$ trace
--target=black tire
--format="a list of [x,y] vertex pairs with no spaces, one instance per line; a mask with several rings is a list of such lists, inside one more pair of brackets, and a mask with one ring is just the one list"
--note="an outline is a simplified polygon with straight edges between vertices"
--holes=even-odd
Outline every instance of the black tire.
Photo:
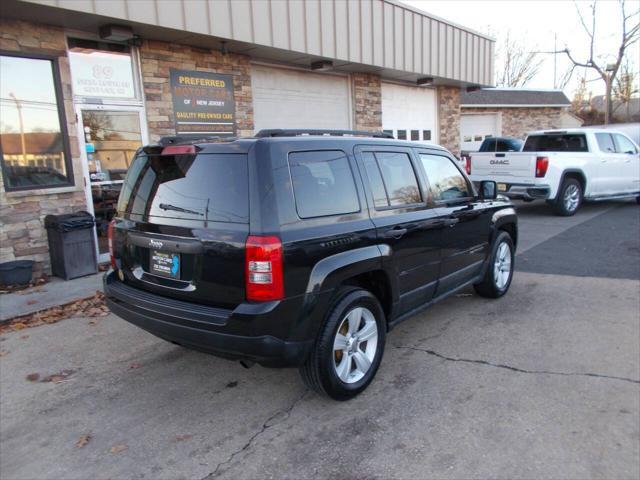
[[[356,396],[366,389],[373,379],[380,364],[384,351],[386,332],[386,324],[384,312],[377,298],[368,291],[353,287],[348,287],[339,289],[332,307],[328,312],[315,344],[306,362],[299,370],[303,380],[308,387],[318,393],[326,395],[335,400],[343,401],[348,400]],[[352,383],[346,383],[340,379],[336,371],[335,363],[337,354],[334,350],[334,342],[337,333],[348,313],[357,307],[363,307],[373,314],[377,328],[377,347],[370,367],[361,379]]]
[[[510,235],[505,231],[499,231],[492,246],[492,251],[484,277],[482,281],[474,285],[474,289],[478,295],[489,298],[498,298],[507,293],[513,278],[515,263],[515,257],[513,241]],[[510,270],[507,281],[504,285],[500,285],[496,278],[496,271],[495,267],[497,254],[503,243],[508,246],[510,254]]]
[[[556,196],[555,202],[553,204],[553,210],[556,215],[563,216],[573,216],[583,203],[583,192],[581,183],[577,180],[573,178],[565,178]],[[577,191],[578,198],[576,206],[568,206],[565,201],[565,197],[568,193],[569,190]]]

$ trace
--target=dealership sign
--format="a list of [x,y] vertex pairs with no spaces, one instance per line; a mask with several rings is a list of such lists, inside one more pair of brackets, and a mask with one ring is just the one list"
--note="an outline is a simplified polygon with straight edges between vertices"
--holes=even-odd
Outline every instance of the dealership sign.
[[232,75],[170,69],[170,75],[171,89],[173,101],[176,135],[205,135],[232,136],[236,134],[236,128],[235,107]]
[[69,51],[69,57],[73,83],[73,93],[77,96],[104,98],[135,98],[134,80],[131,59],[131,55],[99,51],[83,52]]

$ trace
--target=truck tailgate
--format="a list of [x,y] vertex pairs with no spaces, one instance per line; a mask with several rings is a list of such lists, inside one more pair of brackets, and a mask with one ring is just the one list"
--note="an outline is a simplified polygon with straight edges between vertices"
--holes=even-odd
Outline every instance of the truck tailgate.
[[485,177],[492,179],[495,177],[505,178],[514,177],[519,178],[526,177],[533,178],[535,174],[536,154],[526,152],[498,153],[475,153],[471,154],[471,175]]

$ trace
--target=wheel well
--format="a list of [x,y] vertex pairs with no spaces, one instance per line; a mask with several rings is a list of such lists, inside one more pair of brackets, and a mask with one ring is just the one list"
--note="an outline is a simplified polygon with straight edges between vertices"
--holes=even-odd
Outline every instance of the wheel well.
[[363,273],[345,280],[342,285],[357,286],[371,292],[377,298],[381,305],[387,319],[391,318],[390,317],[392,306],[392,300],[391,287],[387,275],[381,270],[374,271]]
[[513,242],[515,248],[517,245],[517,230],[515,224],[511,223],[500,225],[499,229],[506,232],[510,235]]
[[586,179],[583,173],[578,171],[569,171],[564,174],[562,180],[563,181],[567,178],[572,178],[578,181],[579,182],[582,189],[583,195],[586,189]]

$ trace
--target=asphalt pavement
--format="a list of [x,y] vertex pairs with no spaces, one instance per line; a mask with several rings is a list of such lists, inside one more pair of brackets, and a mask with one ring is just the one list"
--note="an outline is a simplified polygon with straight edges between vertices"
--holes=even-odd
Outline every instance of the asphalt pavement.
[[[337,403],[307,391],[295,370],[251,369],[161,341],[112,315],[100,319],[78,318],[3,335],[0,341],[0,473],[2,479],[72,478],[234,479],[275,478],[575,478],[638,479],[640,473],[640,207],[627,201],[588,205],[572,218],[553,217],[543,204],[519,204],[521,235],[516,275],[508,296],[492,301],[464,292],[401,324],[388,336],[387,350],[377,377],[366,392],[350,402]],[[39,380],[30,382],[26,377],[37,372]],[[57,381],[41,381],[57,373]]]

